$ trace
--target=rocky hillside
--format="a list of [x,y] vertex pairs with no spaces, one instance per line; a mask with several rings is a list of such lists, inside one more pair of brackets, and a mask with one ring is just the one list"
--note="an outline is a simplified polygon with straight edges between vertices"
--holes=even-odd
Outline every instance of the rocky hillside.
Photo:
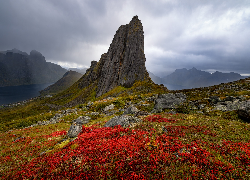
[[40,94],[43,96],[48,95],[54,95],[63,91],[70,87],[72,85],[80,79],[80,78],[84,75],[74,71],[69,70],[71,71],[66,72],[61,79],[60,79],[55,83],[51,85],[45,89],[41,91],[40,90]]
[[44,56],[38,51],[32,50],[29,55],[16,49],[5,51],[0,52],[0,86],[16,86],[20,85],[39,84],[52,83],[58,80],[66,73],[66,69],[64,69],[60,66],[46,61]]
[[163,78],[162,79],[162,83],[165,84],[169,84],[183,86],[190,88],[208,87],[209,86],[217,85],[221,83],[225,83],[235,81],[240,79],[244,79],[246,77],[243,77],[239,74],[231,72],[232,73],[224,73],[216,71],[216,72],[211,74],[207,72],[199,70],[195,68],[188,70],[185,68],[181,69],[178,69],[174,72],[167,76]]
[[[249,119],[250,79],[243,80],[206,88],[199,88],[191,90],[166,92],[153,90],[147,93],[141,91],[138,95],[128,95],[128,93],[122,93],[116,97],[100,98],[71,108],[49,111],[25,117],[19,106],[13,109],[15,116],[11,121],[6,121],[5,113],[1,112],[1,128],[6,124],[6,128],[15,127],[10,131],[0,133],[0,141],[1,163],[0,176],[9,179],[31,179],[35,177],[39,179],[64,178],[71,179],[135,179],[139,177],[146,179],[248,179],[250,172],[248,167],[250,158],[249,152],[250,124],[239,119],[243,117]],[[217,103],[242,103],[241,109],[216,110]],[[38,102],[32,102],[24,108],[32,105],[33,109]],[[9,116],[12,111],[8,110]],[[129,92],[133,87],[127,89]],[[109,92],[105,96],[113,93]]]

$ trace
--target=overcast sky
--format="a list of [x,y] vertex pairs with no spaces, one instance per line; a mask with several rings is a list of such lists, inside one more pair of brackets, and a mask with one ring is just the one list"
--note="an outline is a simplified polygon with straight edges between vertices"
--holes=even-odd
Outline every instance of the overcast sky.
[[242,74],[250,74],[250,0],[0,0],[0,51],[9,50],[15,48],[28,53],[34,49],[42,53],[48,61],[56,63],[64,67],[75,67],[80,68],[89,67],[92,60],[99,61],[101,54],[106,53],[119,26],[124,25],[129,23],[133,16],[137,15],[143,24],[144,34],[144,50],[146,58],[146,66],[148,70],[161,77],[171,73],[176,69],[186,68],[190,69],[193,67],[210,72],[218,71],[225,72],[236,72]]

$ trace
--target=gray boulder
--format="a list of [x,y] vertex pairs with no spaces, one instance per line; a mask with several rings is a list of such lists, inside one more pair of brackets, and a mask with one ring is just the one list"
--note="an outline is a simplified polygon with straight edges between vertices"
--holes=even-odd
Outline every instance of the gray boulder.
[[133,105],[129,106],[124,112],[123,115],[130,114],[134,114],[140,111],[134,106]]
[[212,96],[210,97],[209,98],[209,102],[212,102],[210,103],[215,104],[220,101],[220,98],[217,96]]
[[112,105],[107,106],[102,110],[104,111],[108,111],[114,109],[115,105],[114,107],[114,104],[110,104]]
[[250,100],[246,101],[244,101],[241,105],[237,112],[239,117],[240,118],[248,122],[250,122]]
[[171,93],[167,93],[169,94],[165,94],[159,95],[159,96],[155,101],[155,106],[152,112],[153,113],[161,112],[164,109],[173,109],[178,108],[176,107],[186,101],[186,95],[182,93],[177,93],[175,94]]
[[78,136],[78,134],[82,132],[82,125],[88,123],[90,118],[91,117],[85,116],[81,116],[76,119],[74,120],[73,121],[72,125],[71,125],[69,130],[67,134],[67,135],[69,138],[73,138]]
[[136,117],[141,116],[145,116],[149,115],[149,113],[145,111],[138,111],[134,116]]
[[137,123],[142,121],[141,119],[134,117],[126,115],[122,115],[120,116],[116,116],[109,120],[104,126],[105,127],[115,127],[113,126],[121,125],[123,127],[127,127],[131,125],[133,123]]
[[76,119],[72,121],[74,122],[72,123],[81,124],[81,125],[89,123],[89,120],[92,119],[88,116],[80,116]]

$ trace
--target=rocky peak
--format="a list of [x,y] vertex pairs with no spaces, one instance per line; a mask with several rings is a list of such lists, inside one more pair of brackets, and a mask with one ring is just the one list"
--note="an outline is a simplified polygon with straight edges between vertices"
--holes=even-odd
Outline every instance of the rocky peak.
[[136,80],[141,80],[150,79],[147,71],[145,65],[146,58],[144,52],[144,36],[143,27],[141,22],[138,18],[138,16],[134,16],[129,24],[124,25],[120,26],[115,35],[106,55],[105,60],[101,69],[100,73],[100,77],[98,82],[97,93],[97,97],[109,91],[115,87],[120,85],[126,87],[131,87]]
[[29,58],[33,60],[33,61],[36,60],[34,61],[39,61],[45,63],[46,63],[45,58],[41,53],[35,50],[32,50],[30,53]]
[[83,88],[87,87],[91,84],[96,86],[96,98],[107,92],[111,90],[117,86],[132,87],[135,81],[140,80],[142,81],[147,80],[151,81],[151,80],[145,66],[145,62],[146,60],[144,52],[144,36],[143,27],[141,22],[138,18],[138,16],[134,16],[128,25],[121,25],[116,32],[107,53],[102,54],[99,62],[93,61],[91,63],[91,67],[87,70],[85,75],[79,80],[78,84],[79,88]]
[[35,50],[33,50],[30,52],[30,56],[41,56],[43,55],[39,52]]

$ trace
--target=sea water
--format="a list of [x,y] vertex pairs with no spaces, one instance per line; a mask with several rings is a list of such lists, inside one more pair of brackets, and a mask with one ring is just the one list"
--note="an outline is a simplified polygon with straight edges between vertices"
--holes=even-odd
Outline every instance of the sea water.
[[0,87],[0,106],[2,105],[19,102],[32,98],[36,97],[40,95],[39,91],[40,91],[54,83],[49,83],[51,84],[38,84],[28,85],[14,86]]

